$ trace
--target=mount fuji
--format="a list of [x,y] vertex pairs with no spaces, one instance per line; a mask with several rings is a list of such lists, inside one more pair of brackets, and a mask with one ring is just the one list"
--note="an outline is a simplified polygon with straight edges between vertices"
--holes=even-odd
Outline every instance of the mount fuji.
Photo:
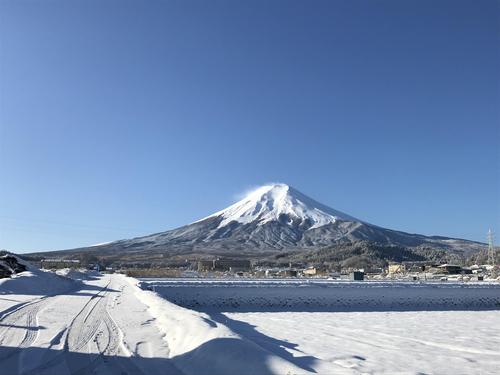
[[407,248],[428,248],[465,255],[484,249],[485,244],[461,239],[413,234],[382,228],[326,206],[318,202],[287,185],[282,183],[261,186],[233,205],[195,222],[176,229],[132,239],[117,241],[90,247],[63,251],[59,253],[91,252],[95,254],[131,259],[139,257],[164,258],[180,256],[207,254],[219,256],[233,256],[260,257],[287,251],[302,251],[361,241],[366,241],[387,246],[397,246]]

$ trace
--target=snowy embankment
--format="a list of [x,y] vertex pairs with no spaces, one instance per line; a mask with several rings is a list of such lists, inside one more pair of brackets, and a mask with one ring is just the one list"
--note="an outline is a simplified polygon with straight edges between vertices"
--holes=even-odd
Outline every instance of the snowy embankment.
[[500,309],[500,283],[422,283],[400,282],[339,282],[323,280],[312,281],[304,280],[247,280],[243,281],[197,280],[141,280],[140,286],[144,289],[154,290],[164,298],[176,304],[187,308],[200,310],[241,311],[402,311],[425,310],[477,310]]
[[27,270],[17,274],[13,274],[12,277],[0,279],[0,295],[8,295],[10,298],[0,298],[0,317],[7,312],[33,300],[44,298],[62,293],[72,289],[77,288],[76,282],[72,279],[58,275],[48,271],[44,271],[36,268],[23,261],[19,260],[20,263],[26,266]]
[[15,257],[18,263],[26,268],[26,271],[12,274],[10,277],[0,279],[0,286],[2,294],[35,295],[47,295],[56,294],[75,286],[73,279],[63,272],[67,270],[61,270],[61,274],[56,274],[50,271],[41,270],[33,266],[17,257]]
[[161,330],[168,345],[170,351],[169,355],[174,365],[185,374],[229,374],[271,374],[302,373],[302,370],[291,363],[233,332],[227,327],[211,319],[208,315],[178,306],[166,300],[159,295],[151,291],[144,290],[137,286],[138,281],[131,278],[126,278],[135,288],[135,294],[139,301],[146,305],[150,314],[155,318],[157,327]]
[[10,278],[0,279],[0,287],[3,294],[32,295],[51,295],[59,293],[75,287],[75,282],[73,279],[62,276],[49,271],[30,269],[30,270],[14,275]]

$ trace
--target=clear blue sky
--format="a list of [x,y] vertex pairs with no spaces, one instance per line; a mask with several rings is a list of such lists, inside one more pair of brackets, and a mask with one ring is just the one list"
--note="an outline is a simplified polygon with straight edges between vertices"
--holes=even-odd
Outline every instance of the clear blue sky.
[[159,1],[59,0],[43,1],[1,0],[0,5],[0,247],[19,252],[70,248],[161,231],[191,222],[233,203],[236,195],[253,186],[272,181],[285,182],[321,202],[377,225],[416,233],[446,235],[484,241],[488,227],[500,232],[500,43],[499,2],[479,0],[399,1],[272,1]]

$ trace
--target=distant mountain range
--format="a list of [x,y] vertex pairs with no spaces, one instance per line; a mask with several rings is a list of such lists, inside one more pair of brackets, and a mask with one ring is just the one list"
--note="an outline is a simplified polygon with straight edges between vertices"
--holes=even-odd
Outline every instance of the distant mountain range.
[[283,252],[296,252],[307,251],[362,241],[379,245],[406,248],[428,248],[463,256],[467,256],[484,249],[486,244],[462,239],[406,233],[377,226],[326,206],[314,200],[285,184],[274,184],[260,187],[238,202],[223,210],[190,224],[172,230],[136,238],[112,242],[95,246],[55,252],[40,253],[35,255],[65,256],[73,254],[88,253],[110,257],[114,259],[151,259],[194,256],[240,256],[257,258]]

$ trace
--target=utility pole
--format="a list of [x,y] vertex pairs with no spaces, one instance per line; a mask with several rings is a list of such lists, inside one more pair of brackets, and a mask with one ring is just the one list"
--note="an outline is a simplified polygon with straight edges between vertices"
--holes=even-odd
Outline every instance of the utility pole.
[[495,250],[493,244],[493,232],[489,228],[487,239],[488,237],[488,264],[494,266],[496,265],[496,257]]

